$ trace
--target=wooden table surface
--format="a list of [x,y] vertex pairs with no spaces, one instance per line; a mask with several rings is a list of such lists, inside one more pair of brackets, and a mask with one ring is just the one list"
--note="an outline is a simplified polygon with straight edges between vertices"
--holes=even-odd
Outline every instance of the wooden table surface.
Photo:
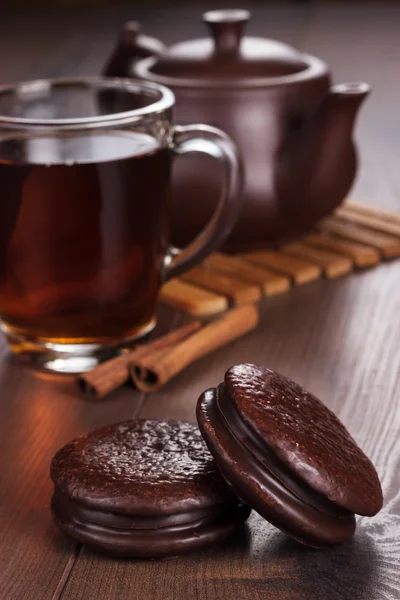
[[[0,600],[183,599],[364,600],[400,598],[400,343],[400,261],[336,280],[313,283],[262,304],[262,322],[257,331],[191,366],[159,393],[145,397],[126,387],[100,403],[80,397],[73,379],[35,373],[14,361],[1,341],[0,394]],[[239,362],[259,362],[282,372],[317,393],[337,413],[376,466],[383,483],[386,504],[376,519],[360,519],[354,541],[330,551],[308,550],[294,543],[253,513],[246,534],[224,547],[166,562],[116,560],[95,554],[61,534],[52,523],[49,508],[50,495],[49,463],[56,450],[71,438],[104,424],[136,416],[193,419],[196,399],[203,390],[220,382],[226,367]],[[367,80],[374,89],[360,116],[357,132],[362,164],[353,195],[366,203],[400,211],[400,6],[381,2],[368,6],[299,5],[255,6],[251,32],[281,39],[326,59],[333,69],[335,81]],[[169,42],[202,33],[198,15],[205,6],[199,4],[194,8],[115,8],[101,14],[72,12],[22,15],[2,14],[0,21],[0,82],[39,77],[97,73],[109,51],[122,20],[139,17],[150,31]],[[161,327],[172,327],[183,318],[177,313],[161,309]]]

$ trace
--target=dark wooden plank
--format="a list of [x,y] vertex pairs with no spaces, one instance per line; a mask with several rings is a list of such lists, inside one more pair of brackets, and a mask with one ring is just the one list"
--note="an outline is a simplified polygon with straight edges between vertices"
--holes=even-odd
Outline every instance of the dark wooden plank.
[[400,443],[398,437],[400,414],[397,400],[400,392],[399,301],[397,290],[400,265],[393,263],[343,280],[321,281],[293,290],[284,297],[265,300],[261,325],[256,332],[197,362],[169,383],[164,390],[147,398],[139,416],[180,418],[193,420],[196,401],[202,391],[219,383],[226,368],[233,364],[246,361],[263,363],[295,379],[321,397],[342,419],[356,439],[373,460],[382,478],[385,496],[385,508],[374,519],[361,519],[353,542],[331,551],[313,551],[290,541],[255,514],[251,517],[247,534],[222,548],[167,562],[117,561],[83,550],[72,571],[62,600],[94,599],[101,589],[107,598],[139,597],[148,600],[158,597],[193,600],[202,597],[221,600],[240,598],[323,600],[376,600],[400,597],[400,581],[397,574],[400,565],[399,524],[399,487]]
[[[49,479],[49,463],[56,450],[69,440],[89,430],[111,422],[132,418],[137,414],[144,400],[144,395],[126,387],[110,395],[102,401],[88,399],[80,394],[74,377],[66,377],[34,372],[30,369],[22,366],[8,354],[2,339],[2,359],[0,363],[0,379],[2,391],[0,405],[0,554],[1,558],[0,581],[0,597],[9,600],[48,600],[58,598],[56,591],[60,582],[63,588],[63,576],[67,576],[78,554],[79,546],[61,534],[52,523],[49,507],[51,492],[51,483]],[[167,309],[162,308],[158,332],[166,330],[176,322],[178,315]]]
[[58,533],[51,523],[49,508],[51,489],[49,478],[49,466],[52,456],[58,448],[70,439],[95,426],[99,426],[115,419],[116,413],[120,419],[129,418],[137,412],[143,399],[141,395],[127,389],[115,397],[98,404],[85,400],[77,393],[75,383],[72,379],[38,375],[23,369],[10,358],[5,358],[1,365],[0,379],[2,386],[2,396],[8,400],[1,403],[0,428],[0,470],[2,474],[0,487],[1,523],[0,552],[2,565],[0,580],[0,597],[11,600],[44,598],[51,598],[64,570],[75,556],[76,545]]

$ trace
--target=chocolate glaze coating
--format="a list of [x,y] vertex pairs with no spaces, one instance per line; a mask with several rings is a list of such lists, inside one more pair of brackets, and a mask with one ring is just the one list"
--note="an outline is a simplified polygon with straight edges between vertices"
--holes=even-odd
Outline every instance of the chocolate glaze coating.
[[223,415],[218,402],[218,395],[224,392],[221,386],[218,391],[214,389],[204,392],[200,398],[197,407],[197,417],[200,428],[208,446],[215,458],[222,473],[238,495],[267,520],[299,541],[315,547],[323,547],[341,543],[351,538],[355,529],[355,519],[353,514],[339,510],[336,516],[322,504],[318,509],[315,505],[315,493],[312,497],[313,505],[307,502],[307,486],[303,489],[302,498],[294,493],[272,472],[251,453],[234,434]]
[[221,384],[218,388],[216,398],[216,403],[218,412],[218,416],[236,440],[248,450],[250,454],[276,478],[288,490],[308,505],[329,516],[337,518],[346,518],[352,514],[314,491],[306,484],[291,473],[287,466],[274,455],[253,433],[241,419],[239,414],[226,393],[225,384]]
[[191,423],[169,420],[135,420],[104,427],[77,438],[62,448],[56,455],[51,464],[51,477],[58,491],[90,508],[121,514],[140,516],[159,516],[199,510],[226,502],[237,501],[219,473],[196,425]]
[[295,475],[315,491],[346,510],[362,515],[372,516],[380,510],[383,500],[381,486],[375,468],[355,442],[339,419],[317,398],[300,386],[287,378],[264,367],[250,364],[244,364],[230,368],[225,375],[226,391],[242,420],[268,449]]
[[233,533],[249,516],[250,508],[246,505],[238,502],[223,513],[213,514],[188,523],[151,529],[143,529],[131,528],[123,529],[100,525],[71,514],[60,504],[53,502],[52,506],[54,519],[59,528],[67,534],[77,539],[94,550],[114,556],[125,557],[155,558],[176,556],[187,552],[201,549],[221,542]]

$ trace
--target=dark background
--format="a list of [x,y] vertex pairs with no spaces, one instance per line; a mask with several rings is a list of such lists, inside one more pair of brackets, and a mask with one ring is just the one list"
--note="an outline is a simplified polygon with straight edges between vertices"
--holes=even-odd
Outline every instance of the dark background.
[[[132,7],[153,5],[156,6],[181,5],[188,6],[197,4],[197,0],[127,0],[123,1],[107,0],[4,0],[1,2],[0,15],[0,21],[2,14],[19,8],[62,7],[79,7],[83,10],[89,7],[114,7],[123,5]],[[260,5],[270,4],[280,6],[284,5],[315,4],[341,4],[345,7],[353,4],[360,5],[372,3],[365,0],[349,0],[345,1],[327,0],[257,0]],[[245,7],[251,3],[247,0],[227,2],[225,0],[217,1],[212,0],[208,3],[210,8],[216,8],[224,6],[228,6],[232,8],[239,7]],[[386,0],[381,4],[392,3],[399,3],[400,0]],[[257,2],[251,1],[252,7]]]

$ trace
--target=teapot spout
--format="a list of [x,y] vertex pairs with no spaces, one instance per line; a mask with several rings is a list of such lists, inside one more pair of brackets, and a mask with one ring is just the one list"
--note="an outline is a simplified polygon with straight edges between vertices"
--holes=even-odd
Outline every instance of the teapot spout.
[[[350,136],[351,134],[357,112],[364,100],[370,92],[370,86],[362,82],[354,82],[334,85],[331,89],[329,94],[319,109],[319,115],[323,118],[332,119],[338,123],[342,121],[344,126],[350,127]],[[325,112],[326,117],[323,116]]]
[[283,208],[286,204],[293,209],[293,197],[298,197],[302,212],[298,217],[303,222],[312,216],[312,221],[322,218],[334,210],[346,197],[354,180],[357,169],[357,158],[353,140],[353,131],[357,114],[363,101],[369,93],[370,87],[364,83],[350,83],[333,86],[315,114],[300,129],[289,135],[278,157],[277,180],[277,188]]
[[142,26],[137,21],[127,21],[124,25],[121,31],[117,44],[112,53],[109,57],[102,70],[103,76],[118,77],[132,77],[132,65],[138,60],[152,56],[156,56],[162,53],[166,47],[157,39],[144,35],[142,31]]

